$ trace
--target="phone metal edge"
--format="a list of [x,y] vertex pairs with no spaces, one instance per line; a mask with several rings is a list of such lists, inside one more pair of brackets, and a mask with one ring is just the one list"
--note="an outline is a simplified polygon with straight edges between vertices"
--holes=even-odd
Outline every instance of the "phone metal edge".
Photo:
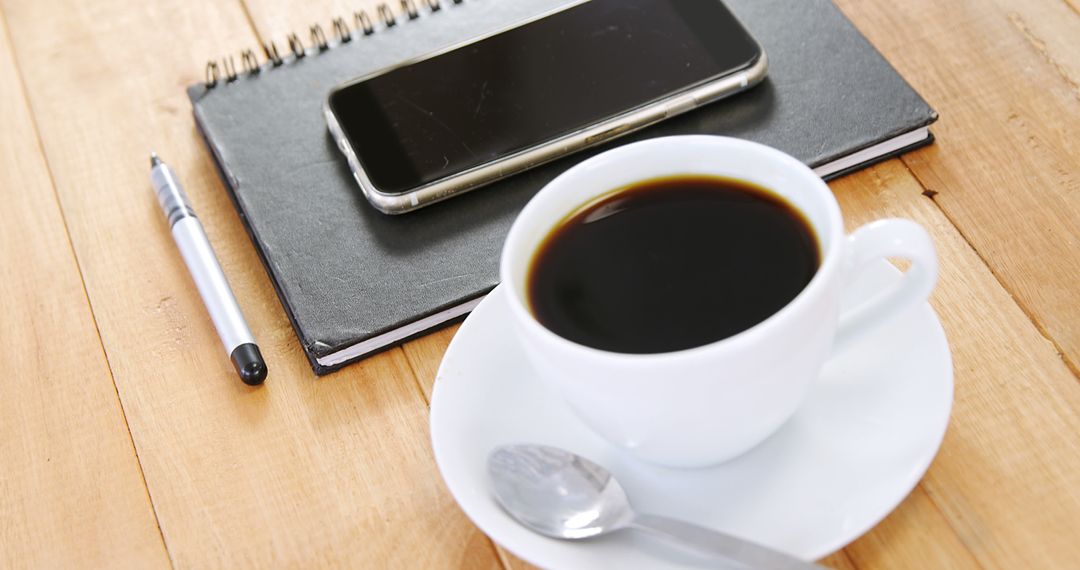
[[[345,156],[355,179],[368,201],[379,211],[393,215],[406,213],[485,186],[507,176],[521,172],[575,152],[601,144],[747,89],[761,82],[767,76],[768,56],[757,40],[759,58],[748,68],[672,94],[655,102],[620,114],[539,145],[430,183],[405,193],[391,194],[381,192],[368,178],[329,104],[330,95],[324,101],[323,110],[326,123],[339,149]],[[427,59],[517,27],[584,2],[584,0],[514,24],[504,29],[386,68],[339,85],[330,93],[388,72],[392,69]]]

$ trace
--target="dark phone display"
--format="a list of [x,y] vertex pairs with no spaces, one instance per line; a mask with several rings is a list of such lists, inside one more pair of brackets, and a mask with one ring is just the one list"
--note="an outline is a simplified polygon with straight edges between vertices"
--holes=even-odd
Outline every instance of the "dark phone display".
[[752,64],[759,55],[757,45],[719,0],[593,0],[464,47],[355,84],[331,94],[330,105],[371,182],[383,193],[397,194],[551,140]]

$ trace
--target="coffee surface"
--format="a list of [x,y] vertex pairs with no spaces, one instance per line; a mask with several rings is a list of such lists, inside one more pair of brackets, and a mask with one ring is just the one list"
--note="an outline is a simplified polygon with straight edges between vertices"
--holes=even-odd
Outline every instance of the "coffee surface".
[[821,263],[817,240],[804,216],[776,194],[748,183],[713,177],[673,177],[636,184],[591,204],[564,221],[545,239],[534,256],[527,277],[529,306],[540,323],[562,337],[590,347],[622,353],[660,353],[696,347],[737,334],[765,320],[794,299],[810,281]]

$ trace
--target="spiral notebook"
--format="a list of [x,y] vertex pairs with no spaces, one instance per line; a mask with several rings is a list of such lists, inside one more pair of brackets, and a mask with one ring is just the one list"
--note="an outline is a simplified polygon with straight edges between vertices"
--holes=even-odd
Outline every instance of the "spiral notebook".
[[[328,132],[320,110],[327,92],[339,83],[534,17],[574,0],[521,0],[498,2],[471,0],[403,0],[397,14],[387,6],[334,19],[330,27],[312,26],[304,36],[292,34],[279,46],[273,43],[207,64],[205,82],[188,88],[195,116],[231,195],[316,373],[322,374],[463,316],[497,283],[497,262],[502,242],[516,213],[537,190],[569,166],[607,147],[587,151],[522,173],[471,193],[401,216],[384,216],[366,203]],[[730,8],[764,47],[770,58],[769,78],[751,90],[615,141],[608,147],[650,137],[692,133],[724,134],[761,142],[791,153],[828,179],[932,141],[928,128],[937,115],[828,0],[725,0]]]

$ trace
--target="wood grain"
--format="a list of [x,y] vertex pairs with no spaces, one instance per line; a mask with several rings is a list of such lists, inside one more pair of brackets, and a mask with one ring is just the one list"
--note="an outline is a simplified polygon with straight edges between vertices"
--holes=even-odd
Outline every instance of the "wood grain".
[[132,567],[147,568],[168,567],[169,563],[83,286],[81,277],[10,49],[4,16],[0,14],[0,171],[0,186],[4,191],[4,213],[0,228],[0,359],[5,372],[0,391],[0,567]]
[[894,3],[839,0],[840,7],[941,114],[941,120],[934,128],[938,143],[903,159],[925,187],[938,193],[935,200],[1047,337],[1053,340],[1076,373],[1080,368],[1080,207],[1080,92],[1078,86],[1080,17],[1075,4],[1056,0],[1025,2],[958,0],[947,2],[922,0]]
[[[850,228],[880,217],[897,216],[913,219],[925,226],[934,238],[941,264],[941,277],[932,299],[949,339],[955,370],[954,409],[941,451],[920,486],[948,524],[940,525],[933,510],[899,510],[847,550],[860,569],[863,561],[879,560],[888,567],[917,566],[929,551],[948,555],[952,561],[939,567],[964,567],[971,564],[957,545],[962,544],[983,568],[1067,568],[1080,558],[1080,547],[1066,530],[1080,522],[1080,393],[1080,387],[1056,351],[932,200],[923,195],[924,189],[899,160],[894,160],[832,183]],[[936,542],[933,549],[927,548],[921,527],[929,525]]]
[[873,568],[946,568],[952,570],[977,569],[981,567],[920,484],[897,509],[870,532],[846,548],[845,552],[852,567],[868,569]]
[[817,562],[820,563],[819,564],[831,569],[840,570],[856,570],[857,568],[845,551],[841,550]]
[[1080,31],[1080,3],[1075,0],[1056,0],[1033,2],[1018,2],[1011,0],[994,0],[1000,13],[1004,13],[1015,29],[1023,35],[1032,49],[1039,53],[1046,62],[1073,91],[1078,101],[1080,101],[1080,43],[1076,39]]
[[[343,566],[348,567],[497,567],[489,541],[466,522],[440,482],[429,448],[425,404],[401,351],[391,351],[325,379],[314,378],[258,259],[196,133],[184,87],[201,79],[205,60],[247,47],[256,41],[240,4],[177,0],[138,4],[127,0],[77,1],[3,0],[11,25],[13,43],[86,284],[168,550],[179,567]],[[238,382],[171,239],[149,187],[147,154],[152,147],[171,163],[183,179],[267,359],[271,373],[265,387],[251,390]]]

